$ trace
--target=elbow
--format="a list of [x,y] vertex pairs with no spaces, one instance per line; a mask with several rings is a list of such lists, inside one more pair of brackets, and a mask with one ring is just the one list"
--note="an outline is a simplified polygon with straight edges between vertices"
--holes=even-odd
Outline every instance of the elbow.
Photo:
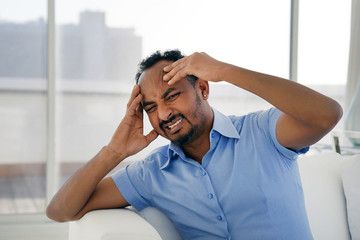
[[70,221],[70,219],[67,219],[64,215],[63,217],[62,211],[57,210],[56,207],[54,207],[51,203],[47,206],[46,211],[46,216],[50,219],[52,220],[60,223]]
[[335,101],[333,108],[333,113],[332,120],[331,129],[339,122],[343,115],[343,110],[340,104]]
[[323,118],[322,124],[322,128],[327,131],[329,131],[333,129],[343,116],[343,110],[340,104],[335,101],[333,101],[333,102],[329,108],[328,114],[325,115],[327,116]]
[[50,219],[57,222],[65,222],[65,219],[64,219],[59,216],[60,215],[56,213],[56,210],[55,212],[52,206],[48,206],[46,209],[46,216]]

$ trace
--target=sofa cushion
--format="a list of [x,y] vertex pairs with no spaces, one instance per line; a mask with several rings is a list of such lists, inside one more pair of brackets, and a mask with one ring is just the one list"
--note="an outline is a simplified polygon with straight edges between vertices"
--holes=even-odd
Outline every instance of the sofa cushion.
[[155,228],[161,237],[162,239],[167,240],[165,239],[174,240],[182,240],[181,236],[176,229],[174,225],[167,216],[157,209],[152,207],[148,207],[139,212],[139,215],[145,219],[148,222]]
[[328,152],[319,154],[300,156],[298,161],[303,187],[306,208],[310,225],[314,239],[338,240],[341,239],[350,239],[349,228],[348,230],[346,211],[345,198],[343,193],[341,173],[340,171],[343,160],[342,156],[334,152]]
[[347,157],[344,162],[342,166],[342,173],[343,185],[346,201],[347,210],[349,227],[352,239],[360,239],[360,155],[357,156]]

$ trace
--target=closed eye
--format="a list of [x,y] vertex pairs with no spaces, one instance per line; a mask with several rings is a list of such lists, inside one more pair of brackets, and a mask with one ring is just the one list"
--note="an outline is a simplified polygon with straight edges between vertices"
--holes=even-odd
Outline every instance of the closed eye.
[[180,94],[180,92],[173,94],[169,96],[164,100],[168,101],[172,101],[176,99]]
[[153,106],[150,106],[144,109],[147,113],[151,113],[152,112],[156,109],[156,105],[151,105]]

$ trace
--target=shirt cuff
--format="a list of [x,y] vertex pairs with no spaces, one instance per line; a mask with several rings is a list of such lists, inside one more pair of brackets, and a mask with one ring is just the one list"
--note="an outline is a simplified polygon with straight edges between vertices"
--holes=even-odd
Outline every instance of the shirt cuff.
[[290,159],[295,160],[297,159],[298,155],[306,153],[309,149],[309,147],[307,147],[297,150],[294,151],[287,148],[281,145],[278,141],[276,134],[276,126],[279,118],[282,113],[281,111],[275,108],[271,109],[273,110],[272,116],[270,118],[270,129],[272,138],[275,145],[279,152],[286,157]]
[[123,169],[120,170],[111,176],[118,189],[128,203],[130,204],[139,211],[140,211],[145,208],[149,206],[143,202],[142,199],[143,199],[139,193],[136,190],[128,175],[127,170],[129,166],[128,166]]

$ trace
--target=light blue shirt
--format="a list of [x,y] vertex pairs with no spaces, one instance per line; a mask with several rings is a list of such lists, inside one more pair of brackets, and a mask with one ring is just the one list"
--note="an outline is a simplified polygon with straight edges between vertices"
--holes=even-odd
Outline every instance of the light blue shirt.
[[149,206],[156,207],[171,219],[184,239],[218,239],[273,240],[277,239],[292,240],[303,240],[312,239],[304,204],[303,192],[296,159],[299,152],[306,152],[308,148],[295,152],[281,146],[277,140],[275,130],[280,111],[274,108],[266,111],[262,111],[239,117],[232,116],[227,117],[215,110],[213,128],[210,134],[210,149],[204,157],[201,164],[185,156],[181,148],[174,144],[158,148],[143,160],[134,163],[119,171],[112,176],[119,190],[127,201],[133,206],[139,210]]

